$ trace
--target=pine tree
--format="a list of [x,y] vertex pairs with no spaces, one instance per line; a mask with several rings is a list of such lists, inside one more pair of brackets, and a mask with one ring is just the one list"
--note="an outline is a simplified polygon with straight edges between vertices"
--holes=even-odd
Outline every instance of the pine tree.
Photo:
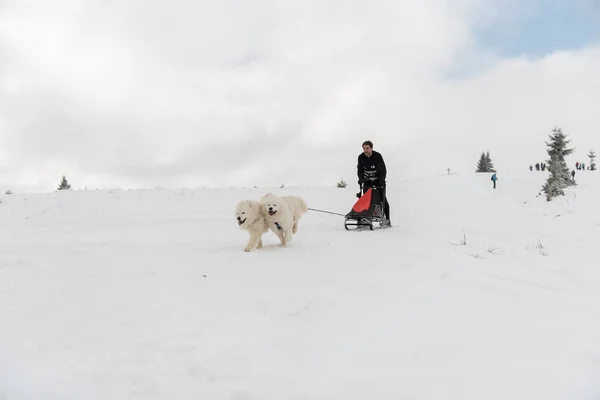
[[482,172],[486,173],[491,172],[496,172],[494,169],[493,163],[492,163],[489,151],[486,153],[487,152],[482,152],[477,166],[476,172]]
[[482,152],[482,153],[478,162],[476,172],[480,173],[481,172],[486,172],[486,167],[487,169],[486,162],[485,153]]
[[488,172],[494,172],[495,174],[496,170],[494,168],[492,161],[491,160],[490,154],[489,150],[486,154],[486,159],[488,167]]
[[596,154],[594,150],[590,150],[590,152],[588,155],[588,156],[590,159],[590,169],[591,171],[595,171],[596,170],[596,166],[595,162]]
[[550,136],[550,142],[546,142],[547,147],[547,151],[550,157],[548,165],[549,176],[542,189],[546,193],[547,202],[560,195],[564,195],[564,189],[575,184],[574,180],[571,176],[564,157],[574,152],[573,150],[566,147],[570,142],[560,128],[554,128]]
[[67,177],[63,175],[60,185],[59,184],[58,190],[70,190],[71,188],[71,187],[66,178]]

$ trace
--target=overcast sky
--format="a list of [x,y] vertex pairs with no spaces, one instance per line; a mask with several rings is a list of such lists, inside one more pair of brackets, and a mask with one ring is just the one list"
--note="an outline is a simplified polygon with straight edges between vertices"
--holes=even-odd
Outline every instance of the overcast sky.
[[390,181],[443,173],[448,167],[457,172],[472,172],[481,151],[489,149],[500,173],[525,169],[546,156],[544,140],[556,124],[569,134],[577,151],[572,159],[584,160],[589,148],[600,148],[600,8],[597,0],[528,0],[520,6],[517,0],[284,0],[139,0],[117,1],[95,0],[0,0],[0,191],[54,191],[64,172],[75,189],[268,185],[333,185],[341,178],[356,183],[355,162],[364,140],[371,139],[387,161]]

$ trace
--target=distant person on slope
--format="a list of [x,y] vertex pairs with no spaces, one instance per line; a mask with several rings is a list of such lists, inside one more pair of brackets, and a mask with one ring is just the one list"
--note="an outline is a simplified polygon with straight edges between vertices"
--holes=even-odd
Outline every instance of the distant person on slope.
[[496,173],[494,173],[491,178],[491,179],[493,182],[493,188],[496,189],[496,184],[497,178]]
[[371,141],[365,141],[362,146],[363,151],[358,157],[357,170],[358,182],[362,189],[362,194],[366,193],[367,189],[377,186],[380,194],[384,200],[384,213],[387,221],[384,225],[391,226],[389,210],[389,204],[386,193],[386,181],[387,171],[385,163],[381,154],[373,150],[373,145]]

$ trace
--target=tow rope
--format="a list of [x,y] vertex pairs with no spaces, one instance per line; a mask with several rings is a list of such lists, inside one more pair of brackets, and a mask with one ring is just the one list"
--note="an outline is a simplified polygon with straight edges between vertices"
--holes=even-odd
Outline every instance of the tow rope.
[[343,214],[327,211],[310,208],[307,209],[313,211],[318,212],[330,214],[341,216],[346,216]]

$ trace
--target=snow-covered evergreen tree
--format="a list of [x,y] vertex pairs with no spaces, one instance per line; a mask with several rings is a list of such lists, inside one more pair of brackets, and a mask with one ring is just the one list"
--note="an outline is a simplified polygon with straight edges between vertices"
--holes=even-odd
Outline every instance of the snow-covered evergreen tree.
[[493,165],[491,159],[489,150],[486,154],[486,152],[482,152],[477,166],[476,172],[482,172],[487,173],[492,172],[496,172]]
[[486,154],[486,160],[488,167],[489,172],[493,172],[495,173],[496,171],[494,167],[493,163],[490,156],[490,152],[488,151]]
[[66,178],[67,177],[63,175],[60,185],[59,184],[58,190],[70,190],[71,188],[71,187]]
[[549,176],[542,189],[545,194],[548,201],[560,195],[564,195],[564,188],[576,184],[572,178],[564,157],[574,152],[572,148],[566,148],[570,142],[560,128],[554,128],[550,136],[550,142],[546,142],[547,147],[547,151],[549,155],[548,166]]
[[486,156],[484,152],[482,152],[479,160],[477,166],[476,172],[480,173],[481,172],[488,172],[487,169],[487,165]]
[[588,155],[588,156],[590,159],[590,170],[594,171],[596,170],[596,166],[595,161],[596,155],[595,150],[590,150],[590,152]]

